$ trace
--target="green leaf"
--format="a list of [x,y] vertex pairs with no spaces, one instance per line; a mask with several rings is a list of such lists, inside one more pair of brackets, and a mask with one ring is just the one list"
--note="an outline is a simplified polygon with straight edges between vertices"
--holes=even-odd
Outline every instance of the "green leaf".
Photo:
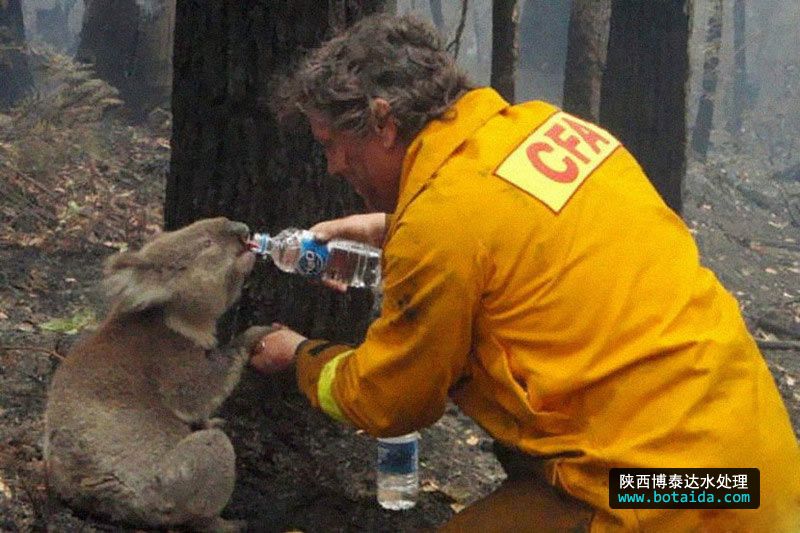
[[91,310],[82,309],[76,312],[72,317],[55,319],[45,322],[39,326],[41,330],[52,331],[72,335],[76,334],[82,329],[96,321],[95,313]]

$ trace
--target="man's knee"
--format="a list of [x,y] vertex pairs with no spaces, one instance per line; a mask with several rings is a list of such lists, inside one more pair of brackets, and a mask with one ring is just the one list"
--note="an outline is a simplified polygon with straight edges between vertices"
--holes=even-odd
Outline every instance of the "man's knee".
[[440,531],[448,532],[469,531],[496,532],[505,531],[568,531],[573,532],[588,531],[593,514],[591,507],[569,495],[537,479],[513,479],[505,482],[493,493],[463,510],[442,527]]

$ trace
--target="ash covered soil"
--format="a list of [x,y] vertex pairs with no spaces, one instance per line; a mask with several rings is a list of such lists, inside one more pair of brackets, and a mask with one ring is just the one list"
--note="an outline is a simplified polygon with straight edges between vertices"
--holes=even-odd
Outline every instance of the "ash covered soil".
[[[87,331],[102,313],[103,304],[96,289],[103,259],[127,243],[135,247],[158,230],[169,155],[169,114],[154,114],[149,124],[132,128],[104,114],[88,120],[62,118],[52,103],[34,102],[0,118],[0,404],[0,531],[117,531],[125,529],[76,514],[47,495],[41,449],[43,409],[48,381],[77,336],[73,331]],[[374,500],[374,440],[313,411],[299,395],[287,396],[280,382],[293,379],[287,374],[268,381],[249,372],[221,412],[237,453],[237,487],[223,516],[249,520],[251,531],[412,531],[435,526],[495,487],[504,477],[491,452],[491,439],[453,406],[436,425],[422,431],[419,503],[414,509],[400,513],[381,510]],[[800,168],[790,149],[768,159],[741,155],[748,147],[719,151],[704,164],[689,164],[684,219],[697,238],[703,261],[739,301],[750,330],[758,340],[788,409],[797,434],[800,426]],[[99,89],[96,108],[111,98]]]

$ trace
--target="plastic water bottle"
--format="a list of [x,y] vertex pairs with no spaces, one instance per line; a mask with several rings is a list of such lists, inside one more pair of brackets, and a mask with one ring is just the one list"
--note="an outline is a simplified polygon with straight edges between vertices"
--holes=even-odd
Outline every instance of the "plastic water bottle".
[[413,508],[417,501],[419,486],[418,466],[419,462],[418,455],[419,432],[414,432],[398,437],[377,439],[378,448],[376,473],[377,481],[377,500],[381,507],[391,510],[403,510]]
[[374,289],[378,287],[381,279],[380,260],[381,253],[380,249],[355,241],[336,239],[325,242],[316,241],[311,231],[292,228],[287,228],[274,236],[264,233],[255,233],[251,240],[251,248],[254,253],[270,258],[281,271],[300,274],[307,277],[336,281],[351,287],[365,287]]

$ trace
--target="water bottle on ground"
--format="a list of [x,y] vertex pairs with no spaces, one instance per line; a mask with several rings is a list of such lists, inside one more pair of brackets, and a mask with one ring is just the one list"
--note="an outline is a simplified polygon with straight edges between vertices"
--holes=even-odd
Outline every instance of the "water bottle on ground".
[[402,436],[390,438],[377,438],[378,447],[376,475],[377,479],[377,499],[382,508],[392,510],[403,510],[413,508],[417,501],[419,487],[418,466],[418,444],[420,435],[417,431]]
[[316,241],[311,231],[292,228],[288,228],[274,236],[264,233],[255,233],[251,240],[251,248],[254,253],[266,257],[270,257],[276,266],[282,271],[300,274],[307,277],[329,280],[342,283],[349,287],[364,287],[374,289],[380,285],[381,276],[380,263],[381,250],[357,241],[334,239],[327,242]]

